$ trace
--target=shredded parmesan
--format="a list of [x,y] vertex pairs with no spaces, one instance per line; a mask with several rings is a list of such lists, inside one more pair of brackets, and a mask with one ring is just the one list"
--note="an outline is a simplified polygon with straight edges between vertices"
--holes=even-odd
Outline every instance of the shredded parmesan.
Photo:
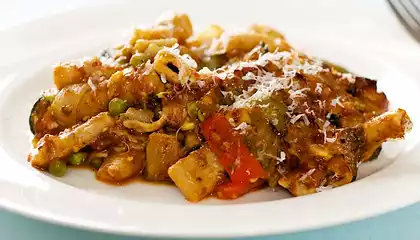
[[345,79],[350,83],[355,83],[355,77],[350,73],[342,73],[341,76],[344,80]]
[[246,133],[246,130],[251,126],[247,124],[248,123],[243,122],[236,127],[233,129],[240,131],[241,135],[242,134]]
[[87,83],[94,93],[96,93],[97,87],[96,86],[92,81],[90,77],[87,82]]
[[331,115],[331,113],[328,113],[326,117],[327,120],[325,122],[322,128],[322,132],[324,136],[324,143],[328,142],[331,143],[336,141],[337,137],[336,134],[334,137],[330,138],[327,135],[327,129],[330,124],[331,124],[328,120]]
[[145,75],[149,75],[153,69],[153,66],[150,60],[148,60],[145,64],[144,68],[144,72],[142,73]]
[[253,80],[257,77],[251,72],[249,72],[244,76],[241,78],[246,81],[249,80]]
[[332,100],[331,101],[331,105],[335,107],[337,104],[341,107],[344,108],[344,105],[341,103],[340,98],[342,97],[338,96],[334,99]]
[[323,109],[325,106],[325,100],[323,101],[319,100],[315,100],[315,102],[318,102],[320,109]]
[[282,163],[286,158],[286,154],[282,151],[281,153],[280,151],[280,157],[275,156],[271,154],[264,153],[263,155],[267,156],[276,160],[277,160],[278,163]]
[[282,151],[280,153],[280,162],[283,162],[286,158],[286,153]]
[[197,83],[197,85],[201,88],[205,87],[205,82],[200,80],[199,80],[195,82]]
[[310,176],[317,170],[315,169],[311,169],[299,178],[299,181],[303,181]]
[[167,83],[167,81],[166,77],[164,73],[161,73],[160,76],[162,83]]
[[315,92],[320,95],[322,94],[322,89],[323,91],[322,87],[322,84],[321,83],[317,83],[316,85]]
[[[272,95],[273,92],[283,89],[290,89],[293,84],[292,80],[298,72],[309,74],[315,74],[322,70],[321,62],[316,60],[311,60],[312,63],[309,63],[308,60],[302,63],[297,52],[289,52],[286,51],[282,52],[276,52],[272,53],[270,52],[260,55],[259,59],[251,62],[242,62],[234,64],[231,66],[240,68],[247,67],[251,67],[257,70],[258,73],[249,72],[241,78],[244,80],[252,80],[256,82],[240,95],[235,97],[235,102],[230,108],[239,108],[253,105],[258,100],[262,100]],[[278,76],[259,68],[265,66],[270,62],[282,70],[282,76]],[[302,97],[307,96],[302,92],[310,90],[309,88],[297,89],[294,88],[289,91],[292,99],[296,97]],[[220,78],[225,80],[231,73],[225,73],[227,72],[215,74]]]
[[309,125],[310,123],[306,115],[304,114],[299,114],[290,119],[290,121],[292,124],[296,124],[294,123],[296,122],[301,118],[302,118],[305,124],[305,125]]
[[310,91],[310,88],[303,88],[301,89],[293,91],[295,90],[289,90],[290,98],[301,97],[306,97],[306,94],[302,93],[305,91]]

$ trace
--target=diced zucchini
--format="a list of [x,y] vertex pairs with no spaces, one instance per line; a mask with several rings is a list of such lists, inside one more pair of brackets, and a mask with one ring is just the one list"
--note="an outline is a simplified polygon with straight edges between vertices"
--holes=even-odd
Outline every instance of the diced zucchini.
[[36,134],[36,124],[39,119],[41,119],[53,101],[55,97],[55,94],[51,93],[47,94],[45,94],[38,99],[34,104],[32,107],[31,112],[29,119],[29,123],[30,129],[33,134]]
[[168,168],[177,162],[183,155],[178,141],[176,137],[170,135],[158,133],[152,133],[149,137],[149,141],[146,150],[146,170],[145,179],[153,181],[161,181],[170,180],[168,173]]
[[198,150],[193,152],[186,157],[178,161],[177,163],[170,167],[168,172],[170,177],[181,191],[187,200],[195,202],[200,200],[212,192],[216,186],[224,177],[224,169],[220,164],[216,155],[207,147],[203,147]]

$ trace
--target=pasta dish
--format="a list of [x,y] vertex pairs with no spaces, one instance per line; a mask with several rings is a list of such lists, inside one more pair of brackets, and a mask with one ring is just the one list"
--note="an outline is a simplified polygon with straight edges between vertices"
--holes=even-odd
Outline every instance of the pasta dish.
[[376,81],[354,74],[339,66],[304,54],[291,46],[281,33],[267,26],[253,25],[243,32],[229,32],[216,25],[212,25],[195,35],[188,15],[182,14],[166,14],[151,27],[135,29],[129,41],[112,49],[103,50],[99,56],[75,62],[58,63],[53,69],[54,88],[45,91],[32,108],[29,121],[34,136],[32,149],[27,158],[31,165],[59,177],[64,176],[69,166],[88,166],[94,170],[98,181],[120,184],[132,178],[142,178],[148,181],[170,182],[177,186],[188,201],[196,202],[210,196],[226,199],[235,199],[247,193],[267,186],[284,188],[295,196],[310,194],[347,184],[355,180],[360,164],[378,157],[382,143],[390,139],[400,139],[410,130],[411,120],[403,109],[389,110],[386,95],[377,90]]

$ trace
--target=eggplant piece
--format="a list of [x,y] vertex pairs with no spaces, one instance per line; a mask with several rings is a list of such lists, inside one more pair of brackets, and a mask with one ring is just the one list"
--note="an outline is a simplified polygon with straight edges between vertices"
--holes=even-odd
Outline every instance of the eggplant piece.
[[32,107],[31,112],[29,118],[29,125],[30,129],[33,134],[36,134],[36,124],[38,120],[42,117],[47,110],[50,105],[55,97],[55,95],[44,95],[37,99],[37,100]]
[[380,145],[371,156],[367,161],[372,161],[377,159],[382,150],[382,145]]
[[35,103],[32,108],[31,111],[29,119],[29,124],[31,132],[34,134],[36,133],[35,128],[36,120],[37,122],[38,118],[37,113],[40,107],[42,101],[42,97],[40,97]]

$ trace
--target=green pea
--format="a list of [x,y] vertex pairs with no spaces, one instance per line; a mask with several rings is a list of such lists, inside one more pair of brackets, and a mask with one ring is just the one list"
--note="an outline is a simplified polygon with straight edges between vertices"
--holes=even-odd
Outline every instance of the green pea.
[[83,152],[77,152],[79,153],[74,153],[69,157],[68,162],[72,165],[81,165],[85,160],[87,156],[87,153]]
[[201,122],[203,122],[205,118],[202,112],[200,111],[202,110],[198,110],[197,114],[198,118]]
[[67,170],[67,167],[65,162],[60,160],[56,160],[56,161],[51,162],[49,166],[49,172],[55,176],[60,177],[64,176]]
[[136,53],[136,54],[132,56],[130,60],[130,64],[132,67],[136,67],[140,65],[148,60],[148,56],[146,54],[140,53]]
[[101,167],[103,161],[102,158],[96,157],[94,159],[93,157],[90,161],[90,164],[93,168],[98,169]]
[[128,109],[128,102],[125,100],[117,98],[113,98],[109,103],[108,108],[109,112],[111,115],[112,116],[116,116],[124,112]]
[[228,59],[225,55],[212,55],[214,56],[210,56],[205,62],[204,60],[204,65],[207,67],[211,70],[212,70],[216,69],[220,67],[226,63]]
[[130,47],[123,47],[121,50],[121,54],[126,57],[128,57],[132,55],[133,49]]

